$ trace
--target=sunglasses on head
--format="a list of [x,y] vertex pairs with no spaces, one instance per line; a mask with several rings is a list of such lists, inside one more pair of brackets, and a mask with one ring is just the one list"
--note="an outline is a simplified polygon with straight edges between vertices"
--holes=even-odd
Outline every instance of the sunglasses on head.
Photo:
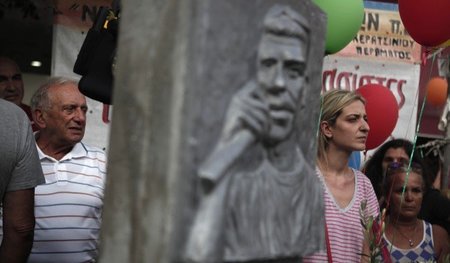
[[407,163],[406,164],[401,162],[393,162],[389,164],[387,168],[387,173],[389,173],[400,170],[400,171],[405,172],[409,171],[408,170],[421,173],[422,171],[422,166],[419,164],[415,162]]

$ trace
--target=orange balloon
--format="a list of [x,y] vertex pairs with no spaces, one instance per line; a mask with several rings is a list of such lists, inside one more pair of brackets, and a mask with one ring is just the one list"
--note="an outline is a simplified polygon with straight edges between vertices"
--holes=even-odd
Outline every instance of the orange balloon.
[[428,82],[427,87],[427,94],[426,101],[435,106],[440,106],[444,104],[446,102],[448,94],[447,95],[448,89],[448,84],[446,79],[439,77],[434,77]]

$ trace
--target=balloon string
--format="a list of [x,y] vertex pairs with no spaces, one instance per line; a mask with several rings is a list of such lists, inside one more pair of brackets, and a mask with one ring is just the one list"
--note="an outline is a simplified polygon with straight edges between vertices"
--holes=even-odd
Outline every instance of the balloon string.
[[[425,93],[424,99],[423,99],[421,107],[419,114],[419,117],[417,122],[416,129],[414,137],[412,144],[413,144],[412,151],[410,155],[408,166],[407,168],[405,181],[402,190],[400,202],[400,207],[402,207],[407,183],[408,182],[414,155],[415,153],[417,141],[418,134],[420,129],[420,125],[422,118],[426,101],[427,94]],[[428,73],[427,78],[429,80],[431,76],[432,71],[432,67],[434,64],[436,54],[437,53],[433,54],[432,59],[430,70]],[[398,214],[394,221],[397,222],[399,218],[400,214]],[[394,233],[393,239],[395,239],[395,235]],[[390,250],[391,251],[392,250],[392,246],[391,245]]]
[[320,96],[320,108],[318,121],[317,125],[316,134],[316,139],[318,139],[319,135],[320,128],[320,124],[322,116],[323,108],[323,96]]
[[[420,129],[420,125],[422,120],[424,110],[427,97],[427,92],[425,92],[425,95],[423,100],[422,103],[416,127],[415,135],[414,135],[412,151],[411,153],[406,176],[404,184],[402,190],[400,207],[402,206],[403,198],[404,200],[404,195],[406,188],[407,183],[409,179],[410,170],[412,163],[414,154],[415,154],[416,147],[418,135]],[[426,78],[429,81],[431,77],[432,72],[432,68],[435,62],[436,54],[435,52],[432,57],[431,66]]]

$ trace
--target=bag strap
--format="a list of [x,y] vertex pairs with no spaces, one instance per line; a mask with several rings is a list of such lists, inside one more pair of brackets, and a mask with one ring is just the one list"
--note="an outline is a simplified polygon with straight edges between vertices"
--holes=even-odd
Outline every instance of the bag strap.
[[333,263],[331,251],[331,249],[329,237],[327,224],[325,221],[325,235],[326,245],[327,253],[328,263]]

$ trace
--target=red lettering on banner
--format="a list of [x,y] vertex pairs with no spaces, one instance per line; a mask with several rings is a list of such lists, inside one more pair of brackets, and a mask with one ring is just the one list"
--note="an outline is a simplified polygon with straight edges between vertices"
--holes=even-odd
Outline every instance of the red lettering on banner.
[[388,78],[380,76],[370,75],[363,75],[359,76],[358,74],[350,72],[337,72],[337,69],[323,71],[322,78],[322,91],[324,92],[329,90],[336,89],[355,90],[364,85],[373,83],[382,85],[390,89],[393,93],[397,93],[399,98],[398,104],[401,109],[405,102],[405,96],[402,91],[403,87],[407,82],[405,79]]
[[[349,72],[341,72],[338,76],[337,81],[339,88],[342,89],[351,90],[350,81],[350,76],[353,74]],[[345,83],[346,84],[342,85],[342,79],[344,79]]]

